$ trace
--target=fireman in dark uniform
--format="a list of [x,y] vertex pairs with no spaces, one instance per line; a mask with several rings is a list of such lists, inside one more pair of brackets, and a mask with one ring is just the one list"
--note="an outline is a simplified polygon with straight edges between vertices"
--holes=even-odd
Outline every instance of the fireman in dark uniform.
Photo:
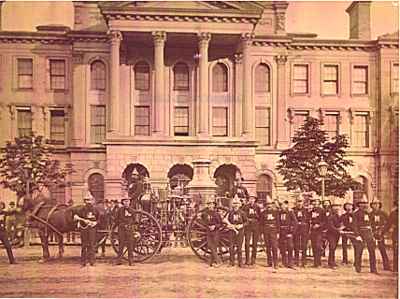
[[[261,212],[259,207],[256,203],[256,197],[250,195],[249,199],[249,203],[242,208],[246,215],[247,219],[247,224],[244,229],[245,237],[245,249],[246,265],[250,266],[255,264],[256,257],[257,253],[257,246],[259,238],[259,222],[260,212]],[[251,261],[250,258],[250,242],[252,244]]]
[[311,202],[313,206],[310,217],[310,236],[312,248],[314,259],[314,267],[321,267],[322,240],[322,235],[323,227],[325,224],[325,212],[320,206],[320,199],[313,199]]
[[[355,243],[357,242],[354,237],[353,218],[353,204],[350,202],[345,202],[343,206],[344,212],[340,217],[342,219],[340,220],[343,226],[342,241],[342,262],[343,264],[347,264],[349,263],[348,258],[348,249],[349,243],[348,245],[349,238],[353,246],[353,248],[358,245]],[[353,261],[354,263],[355,258],[355,256]]]
[[85,267],[88,261],[91,266],[94,266],[95,260],[96,234],[96,230],[97,222],[99,218],[99,213],[96,209],[94,205],[95,201],[94,197],[88,192],[84,198],[84,205],[77,206],[72,208],[72,212],[73,218],[78,224],[78,229],[80,230],[81,244],[81,265]]
[[241,205],[240,199],[236,195],[232,201],[232,208],[224,220],[230,230],[229,234],[230,244],[229,253],[230,251],[230,266],[235,266],[235,253],[237,253],[238,265],[239,267],[243,267],[242,256],[242,248],[244,236],[244,227],[247,223],[247,218],[245,213],[240,209]]
[[14,258],[11,245],[9,241],[9,237],[6,228],[6,216],[12,215],[15,214],[15,211],[5,211],[5,206],[4,202],[0,202],[0,239],[7,252],[8,257],[10,265],[11,264],[16,264],[15,258]]
[[216,208],[216,203],[214,198],[208,198],[206,201],[206,208],[202,211],[201,218],[202,222],[207,228],[206,232],[207,242],[209,248],[211,252],[209,264],[210,266],[219,267],[221,264],[221,260],[219,256],[217,251],[219,240],[219,230],[223,224],[221,215],[219,213]]
[[129,266],[133,266],[133,250],[135,238],[135,232],[134,228],[135,222],[135,216],[134,211],[132,207],[130,207],[130,199],[126,197],[121,200],[123,205],[118,209],[116,219],[116,223],[118,226],[118,239],[119,245],[118,250],[117,265],[121,265],[123,257],[125,247],[127,248],[128,254],[128,260]]
[[279,244],[280,250],[282,257],[282,262],[284,266],[288,268],[295,269],[293,265],[293,252],[294,248],[293,235],[297,228],[297,220],[295,215],[293,211],[289,209],[289,202],[285,199],[281,204],[281,208],[279,212]]
[[355,265],[356,272],[361,273],[362,255],[364,248],[364,244],[366,244],[369,253],[370,271],[371,273],[378,274],[376,267],[376,258],[375,251],[376,247],[372,229],[372,222],[371,215],[368,211],[368,198],[364,195],[363,197],[357,204],[359,208],[354,213],[354,230],[357,240],[364,242],[360,246],[356,246]]
[[330,216],[332,207],[331,208],[332,204],[330,199],[326,199],[322,201],[322,208],[324,211],[324,219],[325,221],[323,226],[322,235],[322,239],[321,243],[322,249],[322,256],[324,257],[326,256],[326,252],[325,251],[328,246],[329,241],[328,238],[328,229],[329,223],[328,225],[328,220]]
[[392,269],[394,272],[398,272],[398,221],[399,223],[398,216],[399,218],[398,209],[398,202],[396,199],[394,202],[394,208],[391,212],[388,218],[388,220],[384,228],[383,232],[384,234],[386,233],[393,227],[391,238],[392,239],[393,259],[393,269]]
[[382,209],[382,203],[375,197],[370,206],[372,207],[371,218],[372,226],[374,237],[377,241],[378,248],[380,252],[382,258],[383,266],[383,270],[390,271],[389,260],[386,250],[385,241],[383,231],[386,224],[388,220],[388,216]]
[[341,216],[340,218],[339,212],[341,205],[337,200],[332,203],[330,213],[327,220],[328,223],[327,236],[329,247],[328,266],[332,269],[336,269],[337,265],[335,259],[335,254],[338,243],[342,229]]
[[294,234],[294,243],[295,261],[295,265],[299,267],[299,262],[300,254],[301,252],[301,267],[305,267],[306,262],[306,258],[307,244],[309,237],[309,211],[304,207],[304,203],[303,198],[299,197],[296,201],[296,205],[293,209],[294,214],[296,218],[298,224],[297,229]]
[[[260,217],[260,226],[263,236],[266,249],[268,266],[274,266],[274,273],[278,268],[278,240],[279,224],[279,220],[278,209],[274,208],[275,204],[269,196],[267,196],[266,204],[266,208],[261,212]],[[272,256],[270,255],[272,251]]]

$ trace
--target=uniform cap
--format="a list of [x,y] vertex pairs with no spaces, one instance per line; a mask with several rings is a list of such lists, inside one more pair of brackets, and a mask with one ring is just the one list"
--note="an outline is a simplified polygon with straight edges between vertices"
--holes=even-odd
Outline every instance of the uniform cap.
[[128,201],[129,201],[131,200],[127,197],[123,197],[121,200],[121,202]]
[[232,204],[241,204],[240,198],[236,195],[235,196],[232,201]]
[[89,192],[86,192],[84,198],[82,199],[87,200],[92,200],[93,199],[93,195]]
[[375,204],[378,204],[380,209],[382,207],[382,203],[375,195],[370,205],[371,207]]

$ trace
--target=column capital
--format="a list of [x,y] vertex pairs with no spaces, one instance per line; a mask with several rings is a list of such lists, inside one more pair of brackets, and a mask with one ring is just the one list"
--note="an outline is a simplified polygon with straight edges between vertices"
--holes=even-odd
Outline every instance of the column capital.
[[242,33],[241,36],[242,45],[247,47],[252,45],[253,40],[255,36],[255,34],[253,33]]
[[112,44],[116,43],[120,43],[122,39],[123,39],[122,34],[120,31],[116,30],[109,30],[107,33],[107,34],[109,37]]
[[159,45],[164,44],[167,39],[167,35],[165,31],[154,31],[153,33],[152,31],[153,40],[155,45]]
[[276,58],[275,59],[278,65],[284,65],[287,61],[287,55],[278,55],[274,57]]
[[211,38],[211,33],[207,32],[200,32],[196,35],[198,36],[199,44],[203,44],[206,45],[210,42]]
[[241,64],[243,59],[243,54],[241,53],[238,53],[234,54],[234,58],[233,56],[235,64]]

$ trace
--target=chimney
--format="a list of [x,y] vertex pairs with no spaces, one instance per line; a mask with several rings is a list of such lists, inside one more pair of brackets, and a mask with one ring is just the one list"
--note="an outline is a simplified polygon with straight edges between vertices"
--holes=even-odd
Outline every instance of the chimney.
[[370,9],[371,1],[355,1],[345,10],[349,14],[350,26],[350,39],[354,39],[371,40],[371,16]]

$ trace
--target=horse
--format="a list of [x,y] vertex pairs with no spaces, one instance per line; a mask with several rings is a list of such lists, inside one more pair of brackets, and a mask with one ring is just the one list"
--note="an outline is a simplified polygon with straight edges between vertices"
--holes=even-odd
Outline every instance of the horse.
[[19,201],[24,201],[19,203],[22,207],[23,212],[27,214],[27,222],[31,228],[36,228],[38,231],[43,252],[43,257],[40,261],[47,262],[50,258],[48,236],[49,238],[49,232],[53,232],[56,234],[58,242],[58,258],[62,258],[64,253],[63,234],[75,231],[77,230],[77,225],[73,218],[72,212],[73,206],[69,206],[65,204],[59,204],[47,197],[39,196],[35,199],[33,199],[29,196],[25,196]]

